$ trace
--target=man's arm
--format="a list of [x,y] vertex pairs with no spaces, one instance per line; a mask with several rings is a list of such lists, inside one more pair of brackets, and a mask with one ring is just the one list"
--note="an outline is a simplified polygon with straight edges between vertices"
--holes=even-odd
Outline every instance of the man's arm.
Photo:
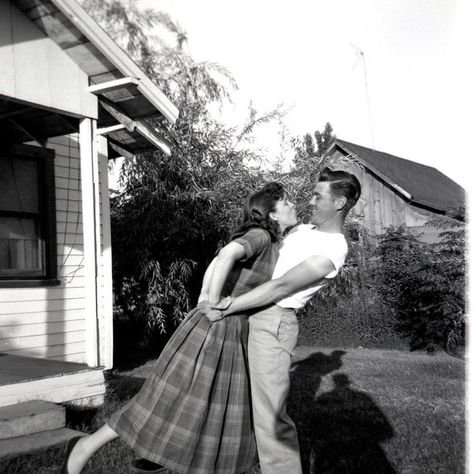
[[271,280],[244,294],[236,298],[228,308],[223,312],[223,316],[243,311],[277,302],[295,293],[316,285],[322,279],[335,270],[334,264],[328,258],[321,256],[314,256],[307,259],[287,272],[281,277],[277,279]]

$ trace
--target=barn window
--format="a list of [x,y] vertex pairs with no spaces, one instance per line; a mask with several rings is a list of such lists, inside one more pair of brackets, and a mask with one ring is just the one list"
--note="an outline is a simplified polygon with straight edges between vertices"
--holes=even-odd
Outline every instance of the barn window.
[[56,279],[57,274],[56,257],[56,237],[54,175],[54,151],[41,148],[21,145],[0,153],[0,286],[5,286],[5,282],[9,280],[24,281]]

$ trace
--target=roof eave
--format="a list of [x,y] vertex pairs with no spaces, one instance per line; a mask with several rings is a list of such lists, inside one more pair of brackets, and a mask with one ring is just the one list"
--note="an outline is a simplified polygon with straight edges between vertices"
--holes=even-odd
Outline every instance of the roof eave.
[[359,155],[349,148],[345,146],[336,140],[333,145],[340,147],[343,151],[349,155],[354,156],[358,160],[363,163],[364,168],[365,167],[384,181],[390,186],[401,194],[410,201],[415,202],[413,198],[412,194],[405,190],[403,187],[396,183],[383,173],[379,170],[371,165]]
[[329,147],[325,154],[328,154],[332,152],[334,148],[338,147],[345,153],[356,158],[356,159],[360,161],[365,168],[378,177],[390,187],[405,197],[410,204],[414,205],[433,212],[444,214],[447,212],[448,208],[442,208],[438,206],[435,206],[431,203],[424,202],[419,200],[401,186],[396,183],[383,173],[369,163],[347,146],[346,146],[336,139],[334,143]]
[[125,77],[133,77],[139,80],[137,88],[150,103],[160,111],[169,122],[175,123],[179,114],[179,110],[147,76],[139,67],[112,39],[76,2],[68,0],[51,0],[56,6],[88,39]]

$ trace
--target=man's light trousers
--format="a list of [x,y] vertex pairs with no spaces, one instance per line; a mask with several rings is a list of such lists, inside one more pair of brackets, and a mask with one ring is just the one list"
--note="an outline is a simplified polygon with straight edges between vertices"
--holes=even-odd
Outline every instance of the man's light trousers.
[[262,474],[298,474],[302,472],[298,441],[295,424],[286,413],[286,401],[290,386],[289,372],[291,364],[291,355],[295,349],[298,332],[298,323],[293,309],[285,309],[274,305],[249,317],[250,326],[248,347],[253,414],[256,439],[261,469]]

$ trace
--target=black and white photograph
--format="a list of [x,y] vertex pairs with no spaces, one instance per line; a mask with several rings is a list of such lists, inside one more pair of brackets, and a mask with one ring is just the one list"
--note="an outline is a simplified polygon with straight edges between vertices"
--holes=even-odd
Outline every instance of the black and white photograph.
[[473,71],[474,5],[467,0],[240,0],[0,0],[0,474],[461,474],[470,472],[472,380],[469,319],[472,177],[470,150]]

